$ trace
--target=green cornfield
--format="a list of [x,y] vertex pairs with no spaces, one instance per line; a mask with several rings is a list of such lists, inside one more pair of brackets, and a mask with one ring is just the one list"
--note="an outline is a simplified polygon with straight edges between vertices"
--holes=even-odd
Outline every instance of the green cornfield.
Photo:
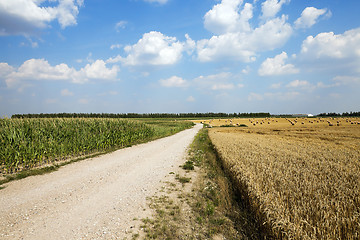
[[147,141],[175,133],[191,126],[191,122],[179,122],[176,124],[167,122],[152,122],[148,125],[146,122],[117,119],[80,119],[63,118],[43,119],[0,119],[0,173],[12,173],[24,169],[28,169],[57,161],[85,155],[97,152],[103,152],[107,150],[125,147],[134,144]]

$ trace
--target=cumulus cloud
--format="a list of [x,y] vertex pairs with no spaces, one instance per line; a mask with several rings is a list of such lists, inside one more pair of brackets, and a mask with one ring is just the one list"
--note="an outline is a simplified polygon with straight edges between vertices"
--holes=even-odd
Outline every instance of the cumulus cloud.
[[275,17],[281,9],[282,5],[290,2],[290,0],[266,0],[261,4],[262,6],[262,14],[261,18],[266,19]]
[[0,36],[9,35],[31,35],[39,29],[48,27],[50,22],[57,20],[62,28],[77,24],[76,18],[79,12],[79,7],[83,6],[83,1],[75,0],[58,0],[57,6],[51,6],[47,1],[41,0],[2,0],[0,3]]
[[214,36],[209,39],[204,39],[197,42],[197,50],[198,60],[202,62],[207,62],[222,59],[227,59],[229,58],[246,62],[250,62],[255,61],[255,51],[251,48],[250,43],[246,41],[246,36],[240,33],[229,33],[222,35],[218,36]]
[[101,80],[115,80],[117,76],[119,69],[117,66],[112,66],[112,68],[107,68],[106,63],[102,60],[96,60],[96,61],[90,64],[88,64],[78,72],[83,76],[84,76],[84,81],[87,81],[88,79]]
[[170,37],[165,35],[160,32],[154,31],[148,32],[150,33],[145,33],[141,39],[137,43],[133,45],[129,45],[125,46],[124,51],[127,53],[127,57],[118,56],[114,58],[111,58],[107,61],[112,63],[117,62],[121,62],[125,65],[133,66],[142,65],[169,65],[177,63],[181,59],[183,51],[191,49],[193,42],[186,34],[187,42],[183,42],[177,41],[176,37]]
[[254,50],[250,47],[250,43],[246,41],[246,36],[240,33],[228,33],[223,35],[218,36],[214,36],[209,39],[204,39],[197,42],[197,55],[199,61],[203,62],[207,62],[221,59],[225,59],[232,58],[230,59],[240,60],[244,62],[250,62],[255,61],[255,54]]
[[282,53],[278,55],[273,58],[267,58],[261,65],[257,73],[261,76],[284,75],[289,74],[295,74],[299,72],[299,69],[295,68],[295,66],[291,64],[285,64],[285,61],[288,57],[286,52],[282,52]]
[[314,25],[320,16],[325,14],[326,13],[328,14],[326,15],[331,15],[331,12],[326,9],[319,9],[312,7],[308,7],[304,9],[301,15],[294,23],[296,28],[309,28]]
[[[256,60],[256,56],[258,52],[272,50],[281,46],[286,43],[289,38],[292,34],[292,27],[287,21],[287,16],[276,17],[267,19],[256,28],[251,28],[249,21],[253,16],[253,6],[249,2],[243,5],[243,1],[239,0],[223,0],[204,15],[204,21],[205,28],[216,34],[209,39],[204,39],[197,42],[197,57],[199,61],[205,62],[231,58],[229,59],[236,60],[246,62],[251,62]],[[283,4],[281,0],[278,4]]]
[[9,74],[14,70],[14,67],[13,67],[9,65],[7,64],[9,63],[0,63],[0,77],[5,77]]
[[222,2],[216,5],[209,11],[205,14],[204,19],[204,24],[205,28],[212,32],[216,34],[222,34],[230,32],[246,31],[250,31],[250,26],[249,21],[253,16],[253,8],[252,4],[246,3],[240,13],[240,7],[244,1],[240,0],[222,0]]
[[174,76],[171,77],[167,79],[163,79],[159,81],[161,85],[161,86],[168,87],[186,87],[190,84],[188,82],[180,77]]
[[314,71],[327,71],[330,69],[340,74],[345,71],[352,75],[358,75],[360,72],[360,28],[347,31],[342,34],[335,34],[332,32],[323,32],[314,37],[310,36],[303,41],[300,54],[298,59],[309,66],[308,69],[312,69]]
[[360,28],[347,31],[343,34],[339,34],[337,35],[332,32],[326,32],[318,34],[316,37],[308,36],[303,42],[301,50],[302,57],[314,58],[318,59],[325,58],[341,59],[350,58],[355,58],[360,59],[360,50],[358,46],[360,46]]
[[0,68],[7,69],[7,73],[0,76],[3,81],[4,79],[8,88],[21,88],[30,81],[35,81],[39,80],[48,81],[69,81],[75,83],[84,83],[90,80],[115,80],[119,69],[117,66],[112,66],[112,68],[108,68],[103,60],[99,60],[87,65],[79,70],[73,68],[64,63],[53,66],[48,63],[45,59],[31,59],[26,61],[17,69],[8,65],[5,63],[0,63]]

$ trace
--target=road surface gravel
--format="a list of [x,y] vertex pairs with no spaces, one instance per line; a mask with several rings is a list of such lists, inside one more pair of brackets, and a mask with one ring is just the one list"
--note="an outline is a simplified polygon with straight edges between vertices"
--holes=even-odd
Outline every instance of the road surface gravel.
[[0,239],[121,239],[127,236],[126,231],[131,228],[134,218],[141,217],[143,212],[147,207],[146,198],[152,196],[163,184],[164,179],[172,172],[176,172],[180,165],[184,163],[187,152],[187,148],[202,125],[198,124],[194,127],[183,131],[172,136],[146,143],[118,150],[108,154],[67,165],[54,172],[45,175],[35,176],[12,182],[6,184],[4,189],[0,190]]

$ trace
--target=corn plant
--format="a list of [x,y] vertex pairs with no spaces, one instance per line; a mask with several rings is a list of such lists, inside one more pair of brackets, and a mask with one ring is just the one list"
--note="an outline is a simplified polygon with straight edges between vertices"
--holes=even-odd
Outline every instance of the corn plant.
[[135,143],[143,142],[179,131],[186,128],[190,127],[192,123],[186,123],[179,121],[176,126],[167,126],[161,122],[150,124],[139,121],[131,121],[119,119],[115,119],[63,118],[43,119],[40,118],[36,119],[0,119],[0,172],[7,173],[15,172],[21,169],[27,169],[31,168],[55,161],[87,154],[95,152],[101,152],[113,148],[119,148],[129,146]]

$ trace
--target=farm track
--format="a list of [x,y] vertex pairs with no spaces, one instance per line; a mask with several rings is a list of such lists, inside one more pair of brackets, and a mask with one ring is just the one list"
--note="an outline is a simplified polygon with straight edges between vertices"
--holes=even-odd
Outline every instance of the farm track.
[[202,125],[198,124],[191,129],[185,130],[175,135],[144,144],[137,145],[129,148],[119,150],[109,154],[68,165],[56,171],[46,175],[29,177],[25,179],[8,183],[0,192],[0,239],[121,239],[127,236],[127,231],[133,226],[135,219],[144,217],[146,206],[146,198],[152,196],[162,185],[167,175],[171,172],[176,172],[179,166],[184,162],[187,148]]

